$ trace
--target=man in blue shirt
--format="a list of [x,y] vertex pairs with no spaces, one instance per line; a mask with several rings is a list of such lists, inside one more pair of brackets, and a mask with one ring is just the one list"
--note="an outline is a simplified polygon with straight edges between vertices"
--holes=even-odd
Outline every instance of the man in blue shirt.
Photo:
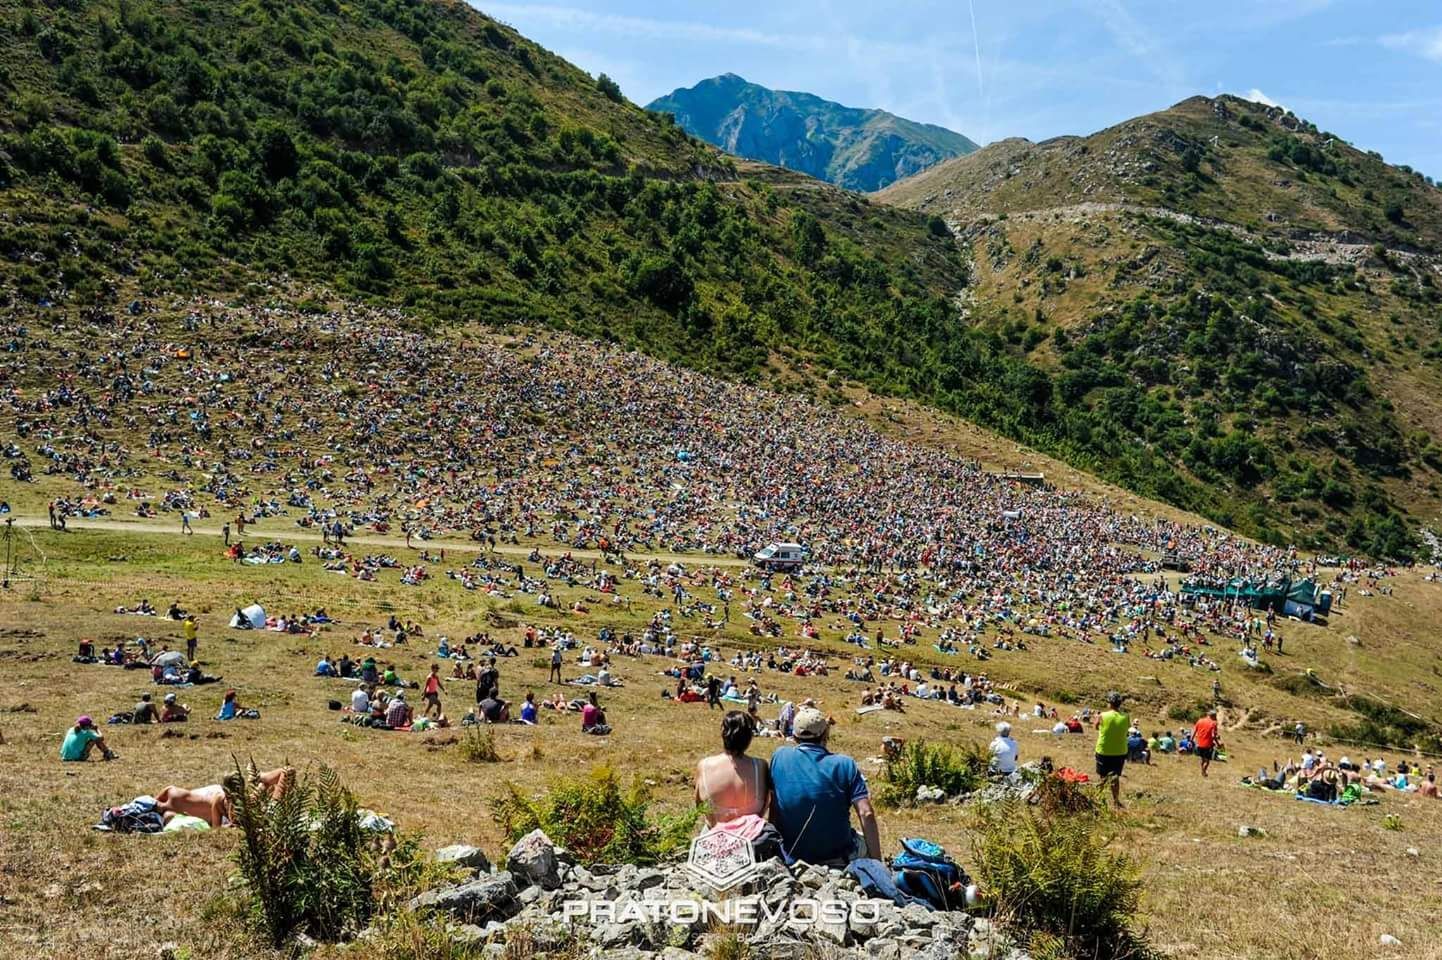
[[[792,724],[797,746],[779,748],[770,759],[770,770],[774,793],[771,818],[782,835],[782,844],[791,859],[814,864],[846,863],[861,856],[879,860],[881,853],[877,821],[869,797],[868,785],[851,757],[831,753],[826,747],[830,724],[821,711],[808,707],[798,710]],[[862,829],[861,836],[850,828],[850,808],[855,807]]]

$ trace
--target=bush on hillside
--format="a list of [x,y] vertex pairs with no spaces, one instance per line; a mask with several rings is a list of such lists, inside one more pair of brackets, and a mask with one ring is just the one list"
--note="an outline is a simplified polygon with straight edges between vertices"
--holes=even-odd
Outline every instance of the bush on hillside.
[[1211,700],[1201,699],[1189,704],[1176,704],[1169,707],[1167,713],[1168,718],[1176,722],[1189,723],[1194,723],[1206,714],[1214,705]]
[[418,885],[423,868],[418,843],[405,841],[386,854],[379,850],[374,837],[361,827],[356,799],[331,768],[321,767],[313,780],[290,774],[290,781],[279,800],[242,770],[238,762],[236,773],[226,778],[225,788],[242,841],[235,858],[250,901],[252,915],[274,945],[279,946],[298,931],[322,941],[333,941],[358,932],[387,900],[388,889]]
[[971,850],[977,880],[1001,920],[1039,956],[1136,958],[1152,956],[1144,937],[1133,926],[1140,899],[1141,881],[1138,868],[1127,855],[1107,850],[1111,840],[1104,806],[1091,803],[1089,812],[1044,812],[1015,798],[986,806],[978,812]]
[[894,807],[914,803],[918,787],[940,788],[949,798],[973,792],[984,783],[990,757],[982,748],[972,746],[954,747],[948,744],[918,740],[907,743],[896,757],[887,761],[883,782],[876,791],[877,802]]
[[505,793],[492,803],[492,816],[511,842],[538,828],[585,864],[654,864],[673,857],[686,848],[700,818],[700,808],[693,808],[681,813],[652,815],[650,790],[638,777],[629,788],[623,788],[613,768],[599,767],[587,775],[558,780],[547,793],[535,799],[524,796],[513,782],[505,784]]

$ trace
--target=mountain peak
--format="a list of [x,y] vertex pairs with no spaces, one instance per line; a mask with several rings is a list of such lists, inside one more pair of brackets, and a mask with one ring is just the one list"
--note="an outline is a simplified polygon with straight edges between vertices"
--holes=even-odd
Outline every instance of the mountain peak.
[[975,150],[978,146],[966,137],[941,127],[909,120],[880,109],[848,107],[804,92],[772,90],[729,72],[677,90],[651,103],[647,109],[674,114],[679,125],[691,134],[742,157],[792,169],[858,191],[874,191],[945,160]]

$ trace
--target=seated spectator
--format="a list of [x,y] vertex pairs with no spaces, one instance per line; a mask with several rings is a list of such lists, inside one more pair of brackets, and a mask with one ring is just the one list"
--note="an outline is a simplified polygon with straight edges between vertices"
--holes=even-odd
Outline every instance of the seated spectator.
[[404,691],[397,691],[386,708],[385,719],[387,725],[393,728],[404,728],[410,725],[412,712],[410,707],[405,701]]
[[992,772],[1008,776],[1016,771],[1019,757],[1019,747],[1017,741],[1011,736],[1012,728],[1009,722],[1003,721],[996,724],[997,736],[991,741],[989,748],[991,755],[990,768]]
[[105,761],[116,759],[118,755],[105,744],[103,735],[95,728],[92,718],[87,715],[81,715],[77,720],[74,726],[67,731],[60,752],[60,760],[78,762],[88,760],[92,749],[99,748]]
[[520,718],[521,722],[530,725],[535,725],[538,721],[538,712],[533,691],[528,691],[525,696],[521,709]]
[[[878,827],[866,783],[852,757],[831,753],[826,747],[831,722],[815,707],[806,707],[796,712],[792,727],[798,745],[779,748],[770,759],[770,773],[773,786],[772,819],[782,834],[782,844],[790,859],[816,864],[843,863],[861,857],[880,859],[881,853]],[[863,833],[850,829],[850,808],[855,807]]]
[[223,721],[235,719],[243,708],[239,704],[236,691],[232,689],[226,692],[220,709],[215,719]]
[[591,691],[588,696],[588,701],[583,707],[581,713],[582,724],[581,729],[583,734],[608,735],[611,731],[611,727],[607,724],[605,713],[599,706],[596,691]]
[[1150,752],[1146,739],[1136,727],[1132,727],[1129,732],[1127,741],[1129,762],[1150,763]]
[[189,707],[177,703],[177,698],[175,692],[166,693],[163,699],[163,706],[160,717],[160,723],[184,722],[189,720]]
[[131,721],[132,724],[150,724],[159,722],[159,714],[148,692],[141,695],[140,701],[134,705]]
[[508,723],[510,719],[509,704],[497,696],[495,688],[491,689],[478,705],[478,714],[485,722],[495,724]]
[[745,754],[753,738],[753,727],[748,715],[739,711],[728,711],[721,723],[722,753],[704,758],[697,765],[694,793],[697,803],[706,808],[704,816],[709,827],[748,816],[762,817],[767,809],[771,790],[768,766],[759,759]]
[[317,664],[315,670],[315,675],[323,677],[333,677],[337,676],[337,672],[328,655],[323,655]]

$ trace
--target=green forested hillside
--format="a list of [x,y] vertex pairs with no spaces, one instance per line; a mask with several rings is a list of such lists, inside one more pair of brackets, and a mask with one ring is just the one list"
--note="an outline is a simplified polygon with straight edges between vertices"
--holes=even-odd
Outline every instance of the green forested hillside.
[[965,279],[953,242],[928,230],[925,219],[834,192],[777,193],[738,177],[730,159],[623,100],[611,82],[592,78],[462,3],[433,0],[248,0],[119,0],[93,3],[4,2],[0,71],[3,141],[4,281],[23,300],[93,295],[107,272],[132,275],[148,288],[230,287],[281,272],[323,280],[346,292],[403,302],[433,317],[548,323],[640,343],[662,355],[742,374],[756,374],[771,349],[788,342],[838,361],[868,356],[906,331],[941,330],[945,300]]
[[1197,98],[1085,137],[1064,137],[1038,144],[1008,139],[884,190],[882,199],[947,220],[966,242],[975,266],[967,306],[969,322],[1005,342],[1048,378],[1057,441],[1124,483],[1271,539],[1353,544],[1384,555],[1408,553],[1409,525],[1436,521],[1442,506],[1442,191],[1419,173],[1394,166],[1287,112],[1230,97]]
[[[635,345],[665,358],[739,377],[798,376],[810,390],[841,399],[814,371],[834,369],[877,390],[933,402],[1138,490],[1200,511],[1253,534],[1406,554],[1412,525],[1436,512],[1441,454],[1435,442],[1438,332],[1416,319],[1436,306],[1436,285],[1405,249],[1364,267],[1275,265],[1274,251],[1186,238],[1184,223],[1134,229],[1170,231],[1173,238],[1118,249],[1108,237],[1078,236],[1072,260],[1023,238],[1024,220],[956,223],[966,243],[957,245],[936,202],[892,207],[787,172],[734,161],[628,102],[607,78],[592,78],[464,4],[447,0],[96,0],[0,0],[0,280],[10,317],[113,298],[117,290],[246,292],[279,275],[314,281],[343,295],[405,306],[421,321],[544,324]],[[1143,176],[1145,190],[1225,197],[1226,146],[1209,145]],[[1426,184],[1384,207],[1378,240],[1424,251],[1436,247]],[[1061,308],[1061,289],[1087,291],[1086,273],[1117,285],[1104,310]],[[1296,180],[1337,176],[1288,146]],[[1245,286],[1216,302],[1202,276]],[[1145,278],[1152,302],[1134,304],[1133,278]],[[1358,196],[1390,187],[1354,178]],[[1206,362],[1183,367],[1173,343]]]

